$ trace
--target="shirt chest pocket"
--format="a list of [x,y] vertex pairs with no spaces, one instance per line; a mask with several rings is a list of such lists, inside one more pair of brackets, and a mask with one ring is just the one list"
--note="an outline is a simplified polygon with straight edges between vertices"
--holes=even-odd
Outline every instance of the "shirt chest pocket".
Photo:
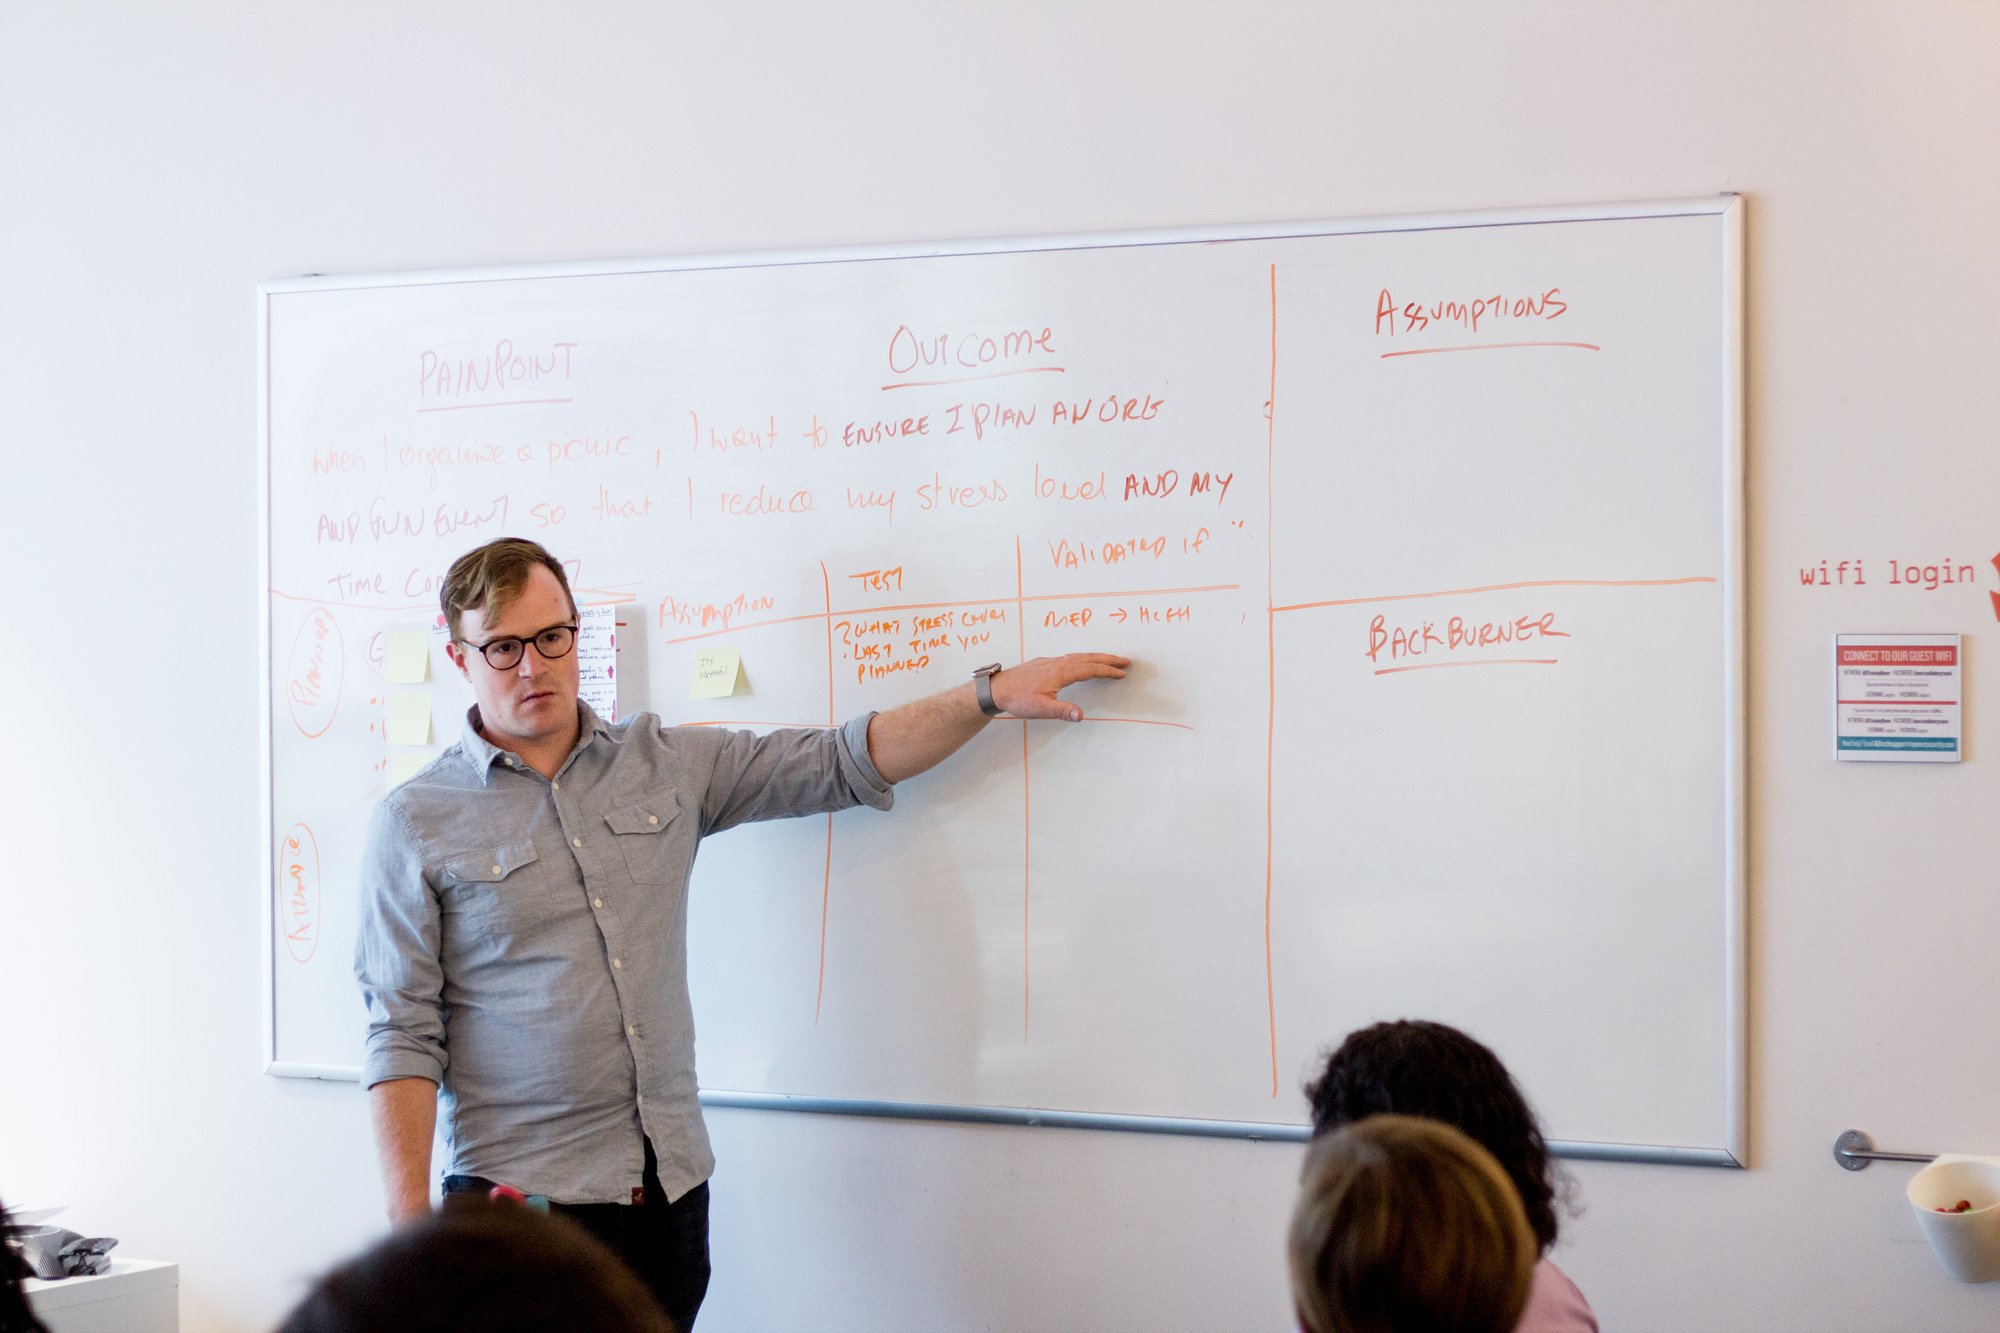
[[559,890],[548,883],[532,841],[526,839],[450,856],[443,862],[442,896],[446,927],[476,938],[501,939],[519,936],[549,916],[559,904]]
[[606,814],[604,819],[614,834],[634,883],[649,885],[678,884],[685,871],[684,840],[676,824],[681,808],[676,792],[665,788]]

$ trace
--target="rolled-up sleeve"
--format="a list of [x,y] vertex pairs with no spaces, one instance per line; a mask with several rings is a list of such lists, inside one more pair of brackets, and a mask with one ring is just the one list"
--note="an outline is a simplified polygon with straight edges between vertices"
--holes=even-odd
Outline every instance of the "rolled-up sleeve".
[[400,1077],[422,1077],[441,1084],[448,1061],[442,1000],[442,970],[439,962],[441,915],[438,899],[425,878],[418,841],[391,799],[378,804],[367,830],[359,887],[359,907],[354,968],[369,1016],[362,1081],[364,1088]]
[[744,822],[841,810],[862,804],[885,811],[893,806],[893,790],[877,771],[868,753],[867,734],[873,712],[860,715],[838,729],[781,729],[761,736],[741,731],[713,733],[715,746],[702,803],[703,832],[720,831]]

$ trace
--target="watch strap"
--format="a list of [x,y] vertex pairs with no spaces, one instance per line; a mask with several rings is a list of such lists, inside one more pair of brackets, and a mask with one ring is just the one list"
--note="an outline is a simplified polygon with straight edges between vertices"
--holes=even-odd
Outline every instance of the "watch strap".
[[982,713],[989,718],[1001,716],[1003,710],[995,703],[991,688],[991,678],[1002,669],[1001,664],[996,663],[977,669],[973,673],[973,680],[978,704]]

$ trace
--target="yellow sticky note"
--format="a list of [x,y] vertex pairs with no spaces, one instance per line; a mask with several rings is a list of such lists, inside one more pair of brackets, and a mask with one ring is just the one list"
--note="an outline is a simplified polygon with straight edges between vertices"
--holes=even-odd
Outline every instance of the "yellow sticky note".
[[421,630],[388,631],[387,639],[386,676],[391,684],[417,684],[428,680],[429,650],[429,633]]
[[391,786],[399,785],[406,781],[429,762],[432,757],[428,752],[398,752],[391,755]]
[[394,745],[423,746],[430,743],[431,702],[427,692],[404,691],[391,693],[387,721],[389,742]]
[[690,697],[698,699],[728,697],[736,691],[740,670],[740,651],[736,646],[697,648],[694,682]]

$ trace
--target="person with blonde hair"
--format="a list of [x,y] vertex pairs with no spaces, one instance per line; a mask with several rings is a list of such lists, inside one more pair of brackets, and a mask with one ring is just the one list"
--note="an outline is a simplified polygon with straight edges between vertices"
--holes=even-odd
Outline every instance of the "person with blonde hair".
[[1352,1032],[1328,1055],[1322,1074],[1306,1087],[1316,1137],[1370,1115],[1386,1113],[1427,1117],[1454,1126],[1485,1148],[1508,1174],[1520,1196],[1540,1252],[1529,1300],[1514,1333],[1597,1333],[1597,1320],[1582,1292],[1548,1256],[1558,1237],[1557,1204],[1568,1205],[1572,1183],[1552,1162],[1536,1116],[1506,1068],[1492,1050],[1457,1028],[1429,1020],[1379,1022]]
[[1288,1238],[1288,1259],[1297,1318],[1304,1333],[1511,1333],[1526,1304],[1538,1249],[1518,1192],[1493,1156],[1463,1133],[1437,1120],[1389,1114],[1368,1117],[1311,1141]]

